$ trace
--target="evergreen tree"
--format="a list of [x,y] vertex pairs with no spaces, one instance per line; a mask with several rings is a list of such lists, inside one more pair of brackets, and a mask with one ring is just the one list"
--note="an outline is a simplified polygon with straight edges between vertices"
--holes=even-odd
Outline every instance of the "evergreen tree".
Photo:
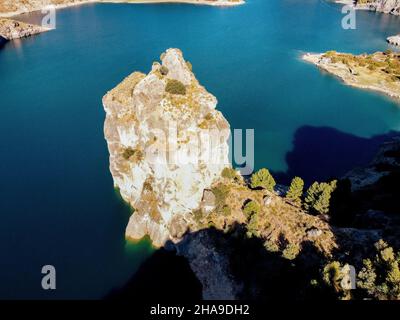
[[255,201],[250,201],[244,206],[243,211],[247,219],[249,219],[254,215],[258,215],[261,209],[259,204]]
[[256,188],[260,187],[268,190],[272,192],[273,191],[276,184],[276,183],[273,177],[267,169],[263,168],[258,171],[252,175],[251,180],[251,186],[252,188]]
[[305,200],[305,209],[309,211],[313,211],[320,214],[325,214],[329,212],[330,202],[331,196],[336,187],[337,181],[335,180],[330,183],[322,183],[314,182],[308,190]]
[[304,182],[300,177],[295,177],[292,181],[288,191],[286,195],[286,198],[291,201],[297,204],[297,205],[301,205],[301,198],[303,194]]
[[319,184],[318,182],[314,182],[309,188],[306,195],[305,200],[304,206],[307,211],[311,211],[315,203],[319,196],[319,191],[320,189]]
[[363,260],[363,267],[358,276],[358,280],[357,284],[358,288],[364,289],[369,296],[381,300],[400,300],[400,252],[395,253],[395,252],[384,240],[380,240],[375,244],[376,252],[375,258]]
[[323,214],[327,214],[329,211],[330,202],[332,190],[332,188],[330,185],[325,183],[321,183],[320,186],[320,192],[319,196],[315,202],[313,206],[313,209],[319,213]]

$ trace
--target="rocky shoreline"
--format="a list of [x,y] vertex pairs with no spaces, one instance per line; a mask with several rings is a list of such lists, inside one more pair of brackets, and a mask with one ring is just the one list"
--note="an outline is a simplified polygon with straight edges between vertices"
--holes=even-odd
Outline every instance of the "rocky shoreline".
[[245,0],[136,0],[65,0],[60,0],[56,1],[52,0],[33,0],[27,1],[17,0],[6,4],[0,4],[0,17],[11,17],[22,14],[42,10],[51,5],[56,9],[60,9],[70,7],[93,3],[125,3],[129,4],[174,3],[182,3],[198,5],[223,6],[235,6],[244,4]]
[[22,38],[27,37],[44,32],[49,31],[49,29],[41,26],[29,24],[13,20],[7,19],[0,19],[0,36],[6,40],[10,40]]
[[352,6],[357,10],[365,10],[378,12],[383,13],[396,15],[400,15],[400,0],[336,0],[333,2],[340,4],[348,5]]
[[[393,203],[391,184],[380,186],[383,178],[391,177],[398,168],[399,146],[398,140],[384,145],[373,162],[374,170],[356,171],[343,178],[350,181],[348,188],[340,181],[313,184],[328,186],[334,195],[326,200],[331,207],[328,211],[317,213],[307,205],[310,201],[312,187],[304,194],[302,185],[297,200],[277,192],[275,180],[267,169],[262,169],[251,176],[251,184],[230,166],[228,158],[229,147],[227,143],[229,134],[222,134],[219,145],[213,143],[205,145],[198,154],[222,152],[222,162],[201,161],[190,163],[154,161],[166,154],[169,160],[172,152],[183,149],[186,160],[203,129],[229,130],[229,124],[216,108],[217,100],[198,83],[189,62],[185,61],[180,49],[169,49],[161,55],[161,63],[155,61],[149,74],[133,73],[105,95],[103,101],[106,116],[104,131],[110,155],[110,170],[116,187],[122,196],[134,209],[126,229],[126,238],[137,240],[149,234],[153,244],[186,259],[189,266],[201,286],[203,299],[273,299],[277,292],[284,298],[313,297],[314,293],[325,288],[319,280],[321,267],[335,259],[353,264],[360,271],[364,260],[372,253],[374,244],[382,238],[388,239],[397,248],[398,223],[384,212],[370,211],[383,201]],[[350,55],[341,56],[331,53],[322,55],[306,55],[306,60],[318,64],[324,58],[328,70],[340,58],[339,66],[333,66],[333,71],[348,69],[347,60],[358,61]],[[165,148],[163,134],[177,120],[177,142],[172,149]],[[341,225],[336,224],[340,219],[340,210],[346,213],[345,219],[356,217],[361,223],[347,222]],[[343,276],[348,276],[349,271],[336,261]],[[371,185],[378,197],[373,197],[367,193]],[[388,53],[384,57],[389,60],[394,57]],[[392,221],[389,229],[385,221]],[[293,191],[294,178],[289,189]],[[309,287],[312,280],[315,288]],[[397,210],[397,200],[393,209]]]
[[[329,52],[324,54],[315,54],[307,53],[302,56],[302,59],[315,65],[321,69],[340,78],[344,83],[358,88],[371,90],[382,93],[397,100],[400,100],[400,81],[395,75],[388,73],[386,69],[380,65],[385,57],[385,53],[376,53],[372,55],[364,55],[356,56],[348,54],[344,54],[333,52]],[[359,58],[363,61],[358,62],[357,58]]]
[[398,0],[378,0],[372,1],[360,0],[356,0],[356,4],[355,8],[357,9],[361,9],[379,12],[383,13],[396,15],[400,15],[400,1]]

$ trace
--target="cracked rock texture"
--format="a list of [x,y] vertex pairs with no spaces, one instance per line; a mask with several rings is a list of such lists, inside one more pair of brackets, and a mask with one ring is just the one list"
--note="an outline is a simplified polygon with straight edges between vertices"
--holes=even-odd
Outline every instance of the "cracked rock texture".
[[[170,49],[161,55],[162,64],[155,62],[149,74],[133,73],[102,98],[106,116],[104,131],[110,155],[110,170],[113,177],[115,187],[119,189],[121,195],[134,209],[126,230],[127,238],[138,239],[148,234],[155,246],[163,246],[167,240],[175,241],[181,238],[192,221],[192,211],[198,208],[203,196],[204,190],[209,188],[220,176],[223,169],[230,165],[228,154],[229,125],[221,113],[216,110],[217,100],[200,85],[191,70],[191,65],[185,61],[180,50]],[[186,94],[177,94],[173,91],[166,91],[167,83],[178,81],[185,87]]]

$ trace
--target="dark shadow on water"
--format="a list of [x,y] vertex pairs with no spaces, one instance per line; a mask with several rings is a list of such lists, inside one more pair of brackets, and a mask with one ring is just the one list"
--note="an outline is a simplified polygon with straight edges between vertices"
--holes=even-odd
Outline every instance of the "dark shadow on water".
[[[306,241],[302,243],[302,250],[295,260],[289,260],[282,257],[280,253],[269,252],[264,248],[263,240],[255,237],[250,238],[246,237],[246,228],[236,223],[228,233],[212,228],[205,229],[185,235],[184,240],[177,245],[185,247],[181,252],[188,250],[192,256],[207,251],[203,267],[200,271],[216,277],[217,282],[209,281],[209,283],[216,283],[219,288],[215,291],[225,290],[226,286],[223,279],[219,281],[221,273],[221,265],[226,264],[227,267],[222,269],[223,274],[228,274],[240,290],[237,291],[236,299],[263,300],[286,300],[329,299],[331,293],[314,289],[310,284],[312,279],[317,277],[324,259],[311,242]],[[146,301],[169,302],[188,302],[202,299],[202,286],[191,269],[186,258],[176,255],[175,251],[161,249],[156,252],[144,263],[136,274],[130,279],[126,285],[111,292],[105,299],[134,301],[131,299]],[[166,247],[174,247],[173,243],[168,243]],[[228,285],[227,296],[231,292]]]
[[147,260],[141,266],[131,279],[121,288],[113,290],[105,299],[118,300],[173,301],[192,301],[201,299],[201,285],[191,270],[189,265],[185,258],[177,256],[174,252],[168,251],[164,249],[159,249]]
[[287,153],[286,158],[288,169],[286,172],[276,172],[275,175],[278,181],[283,184],[289,184],[292,178],[296,176],[302,177],[308,185],[315,181],[324,181],[328,179],[341,177],[350,170],[356,167],[368,164],[372,159],[376,153],[380,145],[384,142],[399,134],[398,132],[390,132],[386,134],[375,136],[371,138],[362,138],[327,127],[320,127],[304,126],[296,131],[293,142],[293,149]]
[[[349,263],[354,265],[358,271],[362,266],[362,259],[370,257],[373,252],[373,243],[378,240],[373,237],[360,238],[360,235],[368,235],[368,230],[359,229],[356,233],[343,236],[343,232],[336,228],[331,229],[338,249],[332,251],[333,256],[328,258],[322,255],[312,241],[303,241],[300,245],[301,250],[294,260],[285,259],[280,252],[267,251],[263,239],[255,237],[247,237],[246,227],[237,223],[227,232],[210,228],[186,234],[181,242],[177,245],[182,256],[176,254],[174,244],[169,243],[165,246],[171,250],[161,249],[155,252],[140,268],[124,287],[114,290],[105,299],[126,300],[139,300],[163,302],[168,301],[184,302],[200,300],[205,291],[219,292],[221,300],[230,296],[235,290],[235,298],[262,301],[297,301],[336,300],[337,296],[332,287],[328,287],[321,282],[321,271],[329,260],[342,259],[344,251]],[[320,181],[341,176],[355,167],[369,164],[382,143],[390,140],[400,134],[395,132],[364,139],[329,128],[303,127],[296,132],[293,150],[286,155],[289,169],[286,173],[275,174],[279,183],[288,183],[293,176],[301,176],[308,184],[316,180]],[[361,213],[370,208],[398,213],[398,184],[400,173],[396,171],[377,183],[375,187],[356,194],[352,194],[350,181],[344,180],[338,181],[338,188],[332,198],[331,219],[331,226],[350,227],[361,227],[355,224],[355,213]],[[397,249],[397,242],[389,239],[398,239],[398,222],[391,220],[389,229],[385,226],[371,224],[371,219],[367,217],[362,227],[382,228],[386,240]],[[214,278],[206,282],[208,287],[203,288],[197,276]],[[280,239],[281,251],[288,245],[288,240],[283,235]],[[189,263],[200,256],[200,261],[196,261],[195,273],[191,268]],[[229,275],[233,285],[229,283],[223,275]],[[357,289],[355,296],[360,295],[361,291]],[[313,285],[318,278],[318,286]]]
[[8,41],[4,38],[0,36],[0,50],[7,42]]

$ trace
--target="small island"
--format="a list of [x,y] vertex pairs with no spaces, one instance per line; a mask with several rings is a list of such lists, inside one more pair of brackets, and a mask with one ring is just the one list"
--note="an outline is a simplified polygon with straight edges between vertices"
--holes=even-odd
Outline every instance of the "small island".
[[371,54],[366,54],[356,55],[345,53],[339,53],[335,51],[329,51],[325,53],[315,54],[306,53],[302,58],[306,61],[313,63],[321,69],[335,75],[344,81],[346,84],[360,88],[373,90],[387,95],[398,100],[400,99],[400,53],[395,53],[389,50],[384,52],[378,52]]

